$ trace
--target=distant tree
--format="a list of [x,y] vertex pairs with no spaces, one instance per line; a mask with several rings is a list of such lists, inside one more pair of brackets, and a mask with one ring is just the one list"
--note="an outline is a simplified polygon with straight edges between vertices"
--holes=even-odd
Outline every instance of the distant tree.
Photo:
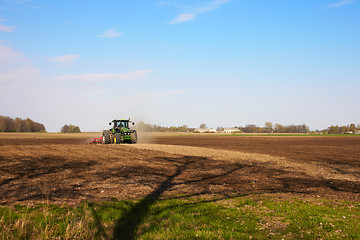
[[81,133],[80,128],[77,126],[70,125],[71,133]]
[[348,126],[343,126],[339,127],[339,129],[341,134],[345,134],[348,130]]
[[223,132],[224,130],[224,128],[220,126],[218,127],[217,128],[217,132]]
[[6,132],[13,132],[15,131],[15,127],[14,120],[12,118],[8,117],[6,117]]
[[79,127],[77,125],[74,129],[74,132],[77,133],[81,133],[81,131]]
[[273,124],[270,122],[265,122],[265,131],[269,133],[272,133],[273,131]]
[[302,124],[301,126],[302,130],[301,129],[302,133],[309,133],[310,131],[309,125],[308,127],[306,124]]
[[7,129],[7,124],[6,117],[2,116],[0,116],[0,132],[5,132]]
[[30,119],[28,118],[24,120],[24,127],[23,131],[26,132],[33,132],[34,126],[34,122]]
[[185,125],[185,124],[181,127],[181,131],[184,132],[188,132],[189,130],[189,129],[188,125]]
[[341,131],[339,126],[337,124],[336,126],[332,126],[328,127],[327,131],[329,135],[330,134],[338,134],[342,133],[339,131]]
[[176,132],[187,132],[188,130],[188,126],[186,125],[182,125],[184,126],[176,127],[175,126]]
[[61,133],[69,133],[69,125],[65,124],[61,129]]
[[176,132],[177,131],[177,127],[171,126],[169,129],[170,132]]
[[15,118],[14,123],[15,127],[15,131],[18,132],[22,132],[23,130],[22,124],[23,125],[21,118],[17,118],[19,117]]
[[253,124],[247,124],[243,129],[242,127],[242,131],[246,133],[257,133],[259,129],[258,126],[257,126]]
[[46,132],[45,127],[43,124],[37,123],[35,125],[35,132]]
[[75,126],[73,125],[69,125],[69,130],[68,131],[69,133],[73,133]]
[[348,130],[353,132],[353,134],[356,130],[356,128],[355,124],[350,124],[349,129]]
[[285,131],[285,129],[283,125],[279,124],[275,124],[275,132],[278,133],[284,133]]
[[207,127],[208,126],[204,123],[200,124],[199,128],[202,129],[206,129]]
[[70,125],[65,124],[61,129],[61,133],[79,133],[81,132],[79,127],[78,126]]

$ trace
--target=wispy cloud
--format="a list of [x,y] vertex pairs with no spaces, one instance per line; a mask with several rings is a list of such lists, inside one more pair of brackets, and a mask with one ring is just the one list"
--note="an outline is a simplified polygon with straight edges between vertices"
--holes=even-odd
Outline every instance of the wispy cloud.
[[26,58],[21,52],[17,51],[10,47],[3,44],[3,41],[0,41],[0,67],[5,65],[5,64],[13,62],[17,62],[26,60]]
[[[0,33],[1,31],[6,32],[14,32],[16,28],[17,27],[11,26],[10,26],[0,23]],[[1,14],[0,17],[0,22],[4,22],[8,20],[4,18],[3,18]],[[1,11],[1,7],[0,9]]]
[[214,0],[212,1],[211,1],[207,3],[202,7],[196,9],[197,12],[200,13],[201,13],[213,10],[218,8],[222,5],[229,2],[229,0]]
[[168,1],[157,1],[156,4],[160,6],[168,6],[172,4]]
[[28,58],[21,52],[16,50],[9,46],[4,45],[2,41],[0,41],[0,95],[4,96],[4,94],[19,94],[19,91],[22,89],[26,91],[35,82],[41,77],[39,70],[31,66]]
[[342,0],[342,1],[330,4],[329,7],[331,8],[335,8],[344,6],[355,2],[355,0]]
[[49,61],[54,62],[62,64],[67,64],[72,62],[80,57],[79,55],[73,54],[71,55],[67,55],[55,57],[49,58],[46,59]]
[[1,24],[0,25],[0,31],[7,32],[14,32],[15,28],[14,26],[9,26]]
[[185,13],[183,14],[179,14],[175,19],[170,22],[170,24],[172,24],[184,22],[192,20],[194,20],[196,15],[194,14]]
[[25,66],[24,66],[14,69],[13,69],[4,73],[0,73],[0,82],[10,82],[23,81],[27,81],[35,79],[37,79],[40,72],[39,71],[39,70],[29,65]]
[[52,79],[50,80],[55,82],[60,81],[65,81],[72,80],[70,81],[91,82],[102,82],[106,81],[123,80],[132,80],[141,79],[147,77],[154,70],[150,69],[146,69],[144,70],[140,70],[123,73],[93,73],[78,75],[71,75],[73,74],[59,76]]
[[107,30],[102,34],[97,36],[97,37],[102,38],[114,38],[118,37],[122,35],[122,33],[115,28],[111,28]]
[[188,21],[193,20],[200,14],[217,9],[222,5],[229,2],[231,0],[215,0],[208,2],[202,6],[193,8],[186,13],[179,14],[175,19],[169,22],[169,24],[181,23],[184,22]]

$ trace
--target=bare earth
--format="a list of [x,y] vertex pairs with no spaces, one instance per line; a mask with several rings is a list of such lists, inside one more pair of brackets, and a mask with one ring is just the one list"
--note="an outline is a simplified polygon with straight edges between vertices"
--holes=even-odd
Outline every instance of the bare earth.
[[90,135],[58,136],[43,135],[39,137],[35,135],[28,136],[18,135],[0,135],[0,204],[50,202],[62,202],[75,204],[82,201],[99,201],[114,198],[121,199],[142,198],[157,191],[165,198],[170,197],[227,197],[251,194],[273,194],[285,196],[300,195],[306,197],[320,196],[332,199],[346,199],[352,201],[359,201],[360,191],[360,137],[315,137],[231,136],[194,135],[184,136],[144,136],[139,144],[131,145],[95,145],[87,144]]

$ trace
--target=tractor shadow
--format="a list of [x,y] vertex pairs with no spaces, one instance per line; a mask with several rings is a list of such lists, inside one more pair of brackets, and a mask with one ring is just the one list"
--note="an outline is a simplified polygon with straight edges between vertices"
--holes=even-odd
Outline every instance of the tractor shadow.
[[[149,213],[152,206],[161,199],[165,192],[170,190],[176,186],[182,185],[186,185],[191,184],[195,182],[200,182],[230,174],[235,171],[242,167],[240,165],[230,169],[230,170],[217,175],[209,176],[195,180],[191,181],[179,181],[178,177],[188,170],[195,167],[200,163],[204,164],[208,161],[211,161],[207,158],[188,156],[186,156],[180,159],[172,158],[161,158],[162,161],[167,161],[173,163],[176,167],[175,172],[171,175],[170,175],[155,188],[152,192],[142,199],[136,204],[131,208],[123,214],[121,218],[117,220],[114,230],[112,239],[116,240],[119,239],[129,240],[136,239],[138,235],[137,232],[138,228],[142,223]],[[190,196],[197,196],[195,193]],[[108,236],[102,235],[106,238]],[[101,231],[101,225],[99,231]]]
[[[164,181],[155,189],[148,195],[137,203],[137,204],[125,213],[117,222],[115,226],[114,232],[113,239],[135,239],[138,226],[142,223],[144,219],[148,214],[151,206],[157,202],[164,192],[170,189],[175,186],[174,179],[182,173],[189,165],[195,161],[195,159],[189,157],[185,157],[185,162],[177,165],[176,172],[172,175],[168,176],[166,180]],[[175,161],[173,160],[167,159],[170,161]]]
[[[201,202],[210,202],[252,194],[273,193],[296,193],[315,194],[318,189],[331,189],[338,192],[348,192],[359,193],[360,184],[347,183],[343,181],[332,181],[291,173],[282,169],[275,169],[268,165],[261,164],[241,163],[227,163],[203,157],[185,156],[181,158],[161,157],[152,160],[170,163],[174,168],[173,170],[165,173],[158,172],[156,175],[160,176],[165,180],[158,181],[153,191],[143,198],[128,210],[116,221],[113,234],[112,239],[121,239],[130,240],[135,239],[140,235],[139,228],[151,211],[151,207],[163,198],[169,198],[173,199],[187,197],[201,197]],[[208,199],[204,198],[207,194],[218,196]]]

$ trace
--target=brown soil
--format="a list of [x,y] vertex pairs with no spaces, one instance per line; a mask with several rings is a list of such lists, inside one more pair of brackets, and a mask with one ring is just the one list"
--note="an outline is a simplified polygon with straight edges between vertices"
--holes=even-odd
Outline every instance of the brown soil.
[[159,144],[177,145],[203,147],[226,150],[231,150],[254,153],[261,153],[295,159],[298,161],[313,161],[318,163],[333,164],[343,164],[355,167],[360,168],[360,136],[288,136],[212,136],[196,136],[158,137],[152,142]]
[[[159,136],[152,139],[154,144],[141,143],[134,145],[95,145],[87,144],[89,137],[53,138],[0,138],[0,203],[5,204],[20,202],[26,203],[47,201],[56,202],[77,203],[83,201],[97,201],[115,198],[119,199],[140,198],[155,194],[161,197],[225,197],[249,194],[279,194],[287,196],[299,195],[304,196],[318,196],[359,201],[360,187],[360,137],[264,137],[200,136]],[[145,137],[141,142],[147,142]]]

